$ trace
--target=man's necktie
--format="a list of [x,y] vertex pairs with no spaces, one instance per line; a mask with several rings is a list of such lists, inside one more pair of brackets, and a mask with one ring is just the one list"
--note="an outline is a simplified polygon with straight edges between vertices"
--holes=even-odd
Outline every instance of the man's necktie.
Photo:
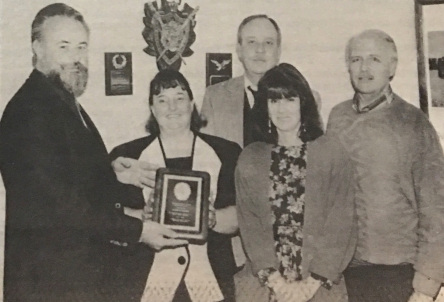
[[85,117],[86,115],[81,105],[77,101],[75,102],[77,110],[82,121],[85,127],[88,128],[88,126],[86,122],[86,118]]
[[[251,109],[248,97],[246,90],[244,96],[244,111],[243,109],[244,116],[243,131],[244,143],[244,147],[253,142],[254,142],[253,135],[253,131],[254,123],[252,118]],[[248,85],[248,90],[250,90],[253,95],[254,99],[254,102],[253,109],[257,101],[257,91],[253,90],[250,85],[249,87]]]
[[248,86],[248,90],[252,93],[254,100],[253,107],[252,107],[253,109],[256,104],[258,100],[258,91],[254,90],[253,90],[251,86]]

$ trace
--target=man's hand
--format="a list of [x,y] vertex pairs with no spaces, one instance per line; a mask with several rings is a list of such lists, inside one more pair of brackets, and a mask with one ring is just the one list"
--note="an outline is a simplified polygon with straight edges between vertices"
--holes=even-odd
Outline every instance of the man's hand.
[[142,188],[146,186],[149,187],[154,187],[156,170],[160,167],[158,166],[147,162],[141,161],[135,159],[124,157],[119,157],[112,162],[112,166],[117,178],[120,182],[126,184],[130,184]]
[[426,295],[418,292],[414,292],[410,297],[408,301],[409,302],[433,302],[433,298]]
[[174,247],[183,246],[188,244],[188,240],[176,239],[178,234],[172,230],[167,228],[159,223],[151,221],[145,221],[143,224],[143,228],[141,236],[140,241],[146,244],[155,250],[159,251],[167,247]]
[[321,285],[321,282],[310,277],[301,281],[298,281],[290,283],[286,282],[283,277],[272,274],[269,279],[268,285],[274,293],[278,302],[306,302],[310,300],[315,294]]
[[124,207],[124,214],[131,217],[136,218],[140,220],[143,220],[143,210],[141,209],[135,209],[128,207]]

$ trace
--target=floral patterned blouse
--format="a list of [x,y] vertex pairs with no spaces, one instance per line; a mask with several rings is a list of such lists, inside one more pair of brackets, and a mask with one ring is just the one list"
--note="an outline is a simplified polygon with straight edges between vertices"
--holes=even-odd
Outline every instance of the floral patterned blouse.
[[272,150],[272,159],[270,172],[271,186],[269,199],[271,204],[273,224],[273,231],[276,253],[280,264],[279,271],[284,278],[290,282],[302,279],[301,272],[301,268],[302,256],[301,252],[303,236],[302,231],[304,220],[304,207],[306,164],[306,143],[299,146],[293,146],[289,147],[281,146],[275,146]]
[[[274,237],[276,254],[279,261],[279,273],[289,282],[302,280],[301,272],[303,235],[302,231],[304,222],[304,207],[306,168],[306,143],[299,146],[273,146],[271,157],[270,180],[271,186],[269,198],[272,212],[273,235]],[[266,284],[268,276],[275,270],[271,268],[260,270],[258,274],[261,283]],[[322,285],[327,288],[331,288],[332,282],[323,277],[313,274],[312,277],[321,281]],[[270,301],[276,301],[272,292],[270,296]]]

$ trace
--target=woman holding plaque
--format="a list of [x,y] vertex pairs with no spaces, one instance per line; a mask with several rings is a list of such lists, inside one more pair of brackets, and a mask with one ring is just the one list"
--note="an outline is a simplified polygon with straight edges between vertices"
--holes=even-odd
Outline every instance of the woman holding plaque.
[[260,141],[247,146],[240,155],[235,175],[239,228],[248,260],[244,269],[239,274],[239,281],[236,285],[236,297],[238,302],[249,301],[346,301],[345,284],[332,285],[340,279],[342,271],[351,259],[354,251],[355,238],[353,196],[348,184],[352,176],[351,166],[338,155],[344,151],[338,140],[324,136],[316,103],[308,83],[294,66],[283,63],[265,73],[258,85],[259,101],[254,110],[256,125],[256,138]]
[[[180,72],[172,70],[162,70],[150,81],[149,106],[151,113],[147,126],[150,135],[118,146],[111,153],[111,158],[126,157],[148,162],[163,167],[185,171],[195,170],[207,172],[210,176],[210,201],[214,209],[214,219],[210,219],[207,242],[203,244],[190,244],[186,247],[182,247],[157,251],[148,272],[141,270],[135,278],[145,278],[146,284],[142,301],[234,301],[234,280],[235,265],[231,245],[231,236],[238,230],[235,206],[234,169],[241,150],[238,145],[220,138],[199,133],[202,123],[195,106],[191,89],[187,81]],[[139,215],[152,194],[151,188],[146,187],[142,189],[129,185],[133,193],[132,202],[126,205],[126,212]],[[174,194],[180,199],[190,194],[187,183],[174,186]]]

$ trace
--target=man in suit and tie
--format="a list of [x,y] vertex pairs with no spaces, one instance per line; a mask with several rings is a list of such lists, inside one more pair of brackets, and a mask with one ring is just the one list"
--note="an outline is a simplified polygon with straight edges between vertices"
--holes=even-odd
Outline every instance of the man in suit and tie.
[[[266,15],[252,15],[242,21],[238,29],[236,51],[239,59],[242,63],[245,71],[244,75],[207,87],[202,106],[201,113],[207,123],[206,127],[202,128],[202,132],[221,137],[235,142],[244,147],[253,141],[251,111],[254,105],[258,82],[265,72],[278,64],[281,52],[281,35],[280,28],[274,20]],[[239,237],[235,236],[233,240],[233,250],[237,266],[242,267],[245,262],[245,256],[242,249]],[[234,205],[230,210],[235,211]]]
[[[244,147],[255,140],[252,136],[252,127],[249,113],[254,104],[254,99],[258,83],[262,76],[270,69],[278,64],[281,53],[281,46],[282,38],[280,29],[275,20],[263,14],[247,16],[241,23],[238,28],[237,36],[236,53],[244,68],[244,75],[208,87],[205,94],[202,106],[201,112],[207,121],[207,126],[200,131],[221,137],[235,142]],[[315,90],[313,92],[319,108],[320,106],[320,96]]]
[[88,51],[89,29],[81,14],[73,8],[58,2],[43,8],[36,16],[32,24],[32,44],[34,69],[27,80],[7,105],[0,123],[0,167],[6,190],[6,226],[4,301],[131,301],[140,299],[145,280],[141,280],[141,286],[130,294],[126,288],[117,286],[120,278],[112,274],[113,267],[122,267],[117,261],[125,262],[124,258],[115,257],[114,249],[129,247],[142,242],[157,250],[167,246],[175,246],[185,244],[183,240],[174,239],[177,234],[154,222],[145,222],[123,214],[125,196],[113,170],[101,137],[91,120],[76,100],[85,90],[88,76]]
[[241,23],[238,29],[236,51],[239,59],[243,65],[245,73],[243,75],[215,85],[209,86],[206,91],[203,102],[201,112],[208,122],[207,126],[201,131],[233,141],[244,147],[253,141],[251,130],[250,111],[254,104],[254,94],[257,89],[257,84],[264,73],[276,65],[279,61],[281,50],[281,32],[279,27],[275,21],[266,15],[253,15],[244,19]]
[[[235,142],[244,147],[253,142],[253,123],[250,112],[254,105],[258,82],[267,71],[278,64],[281,53],[281,31],[275,20],[264,14],[247,16],[238,27],[237,37],[236,52],[244,68],[244,75],[208,87],[205,94],[200,114],[207,120],[207,125],[200,130],[205,133],[221,137]],[[242,266],[245,262],[245,256],[236,237],[233,241],[233,247],[237,265]],[[318,92],[312,91],[319,107],[320,99]]]

